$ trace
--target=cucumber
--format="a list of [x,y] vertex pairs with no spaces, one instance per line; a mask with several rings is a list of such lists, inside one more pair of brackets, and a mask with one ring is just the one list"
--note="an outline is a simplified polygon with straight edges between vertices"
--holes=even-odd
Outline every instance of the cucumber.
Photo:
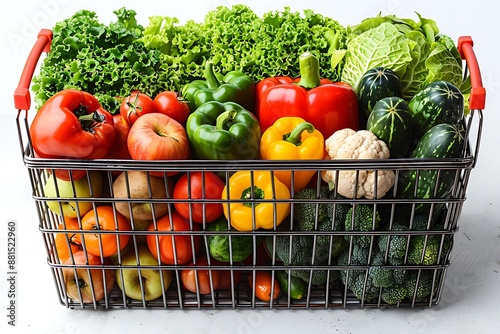
[[460,90],[452,84],[446,81],[437,81],[431,83],[415,94],[408,104],[414,125],[415,133],[417,140],[428,130],[434,126],[441,123],[458,124],[462,118],[464,111],[464,98]]
[[386,143],[390,151],[390,158],[397,158],[408,157],[409,153],[410,145],[412,141],[412,120],[408,105],[405,100],[400,97],[393,96],[384,98],[378,101],[373,108],[368,118],[366,128],[368,130],[375,134],[378,138]]
[[385,67],[378,67],[368,70],[361,78],[358,87],[357,95],[358,97],[358,107],[360,128],[365,128],[366,121],[376,103],[381,99],[386,97],[395,96],[401,97],[402,96],[400,80],[395,72]]
[[292,276],[289,277],[288,271],[284,270],[275,270],[275,276],[278,281],[280,285],[281,291],[288,295],[288,288],[290,282],[290,292],[289,296],[293,299],[300,299],[304,298],[307,294],[308,289],[308,285],[305,281],[300,278]]
[[[398,180],[398,197],[403,198],[431,199],[432,198],[449,198],[453,189],[454,184],[457,171],[452,169],[423,169],[418,171],[418,178],[416,170],[404,170],[400,172],[400,176]],[[454,124],[442,123],[432,127],[421,137],[411,155],[411,158],[424,159],[457,158],[461,156],[465,143],[465,130],[462,124]],[[427,212],[430,208],[429,204],[421,203],[416,205],[416,213]],[[434,215],[438,215],[443,207],[443,205],[435,205]],[[419,185],[416,190],[415,185]]]

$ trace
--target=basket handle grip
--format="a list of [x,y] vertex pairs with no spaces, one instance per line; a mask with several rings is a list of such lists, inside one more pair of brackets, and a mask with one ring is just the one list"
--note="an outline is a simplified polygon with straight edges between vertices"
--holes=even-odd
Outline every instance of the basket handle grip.
[[485,100],[486,92],[483,86],[482,82],[481,73],[475,53],[473,49],[473,39],[469,36],[461,36],[458,40],[458,50],[461,58],[465,60],[470,74],[471,83],[472,87],[470,92],[469,107],[472,110],[480,110],[484,109],[485,105]]
[[17,110],[30,110],[31,100],[29,89],[30,84],[42,52],[49,52],[52,38],[52,31],[48,29],[41,29],[37,37],[37,40],[30,53],[22,73],[18,86],[15,90],[14,95],[14,103]]

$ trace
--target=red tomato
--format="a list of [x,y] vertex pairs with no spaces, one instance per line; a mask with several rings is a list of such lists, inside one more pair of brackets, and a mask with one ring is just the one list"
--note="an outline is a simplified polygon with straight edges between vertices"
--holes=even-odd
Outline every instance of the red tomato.
[[[165,264],[171,265],[178,264],[185,264],[189,262],[193,259],[193,247],[195,255],[199,248],[201,240],[199,235],[179,234],[175,235],[163,234],[153,235],[155,234],[148,234],[146,238],[148,246],[151,252],[156,258],[160,257],[160,261]],[[157,230],[162,232],[169,231],[191,231],[190,223],[175,211],[166,214],[157,220]],[[155,231],[155,224],[151,223],[147,231]],[[175,243],[175,253],[174,250],[174,241]],[[157,246],[159,249],[159,255],[158,253]],[[192,227],[195,229],[196,225]]]
[[127,120],[130,125],[133,125],[139,117],[146,114],[155,112],[155,109],[153,99],[147,95],[138,91],[134,91],[126,98],[122,102],[120,106],[120,114]]
[[280,291],[280,286],[278,281],[275,276],[274,281],[270,272],[265,271],[261,270],[257,270],[255,273],[255,287],[253,280],[253,273],[249,273],[248,281],[250,288],[254,290],[255,296],[259,299],[263,301],[270,301],[272,296],[273,300],[279,297]]
[[[203,172],[190,172],[182,175],[176,183],[173,193],[174,199],[184,200],[187,199],[199,199],[220,200],[225,184],[221,178],[216,174],[209,171]],[[205,218],[205,223],[209,223],[220,217],[223,213],[222,203],[197,203],[175,202],[174,205],[177,211],[185,218],[189,220],[191,216],[193,222],[198,223],[203,223]]]
[[[133,160],[184,160],[188,159],[190,151],[190,146],[187,134],[185,129],[181,124],[170,117],[160,113],[151,113],[140,117],[132,126],[129,133],[127,141],[128,149]],[[151,175],[163,177],[163,172],[151,172]],[[177,173],[175,172],[167,172],[168,177]]]
[[102,247],[102,257],[108,257],[116,253],[119,249],[123,249],[127,244],[130,238],[130,234],[99,233],[98,230],[113,231],[131,231],[131,225],[128,219],[117,211],[114,210],[112,206],[108,205],[100,206],[84,215],[82,219],[82,230],[95,230],[97,233],[88,233],[82,234],[87,252],[96,256],[101,256],[100,248]]
[[[66,230],[75,230],[75,233],[57,233],[55,239],[55,245],[58,257],[63,264],[73,253],[74,254],[79,251],[83,250],[82,246],[77,236],[76,232],[79,228],[78,220],[75,218],[64,217]],[[58,229],[64,229],[64,225],[62,223],[58,225]]]
[[234,283],[233,283],[235,288],[239,283],[240,283],[242,275],[242,270],[220,270],[220,280],[219,284],[218,289],[231,289],[232,285],[231,280],[231,276],[233,276]]
[[183,125],[184,125],[190,113],[189,105],[183,98],[179,96],[177,92],[171,91],[163,91],[156,95],[153,101],[155,108],[156,112],[162,113],[167,115],[171,117]]
[[127,120],[123,116],[122,114],[115,114],[113,116],[115,132],[115,138],[105,158],[108,159],[131,159],[128,149],[127,142],[127,138],[131,127]]
[[[209,294],[218,289],[220,282],[220,277],[221,275],[219,270],[197,269],[182,269],[181,272],[181,280],[184,288],[194,293],[198,292],[198,290],[200,294]],[[189,266],[206,266],[208,265],[208,261],[206,257],[200,256],[196,261],[196,265],[193,262],[189,263]]]
[[[234,283],[234,287],[238,286],[241,280],[242,274],[242,270],[234,269],[232,270],[218,270],[220,273],[220,281],[218,287],[218,289],[231,289]],[[212,259],[211,262],[214,266],[222,266],[220,265],[227,266],[228,264],[229,263],[225,263]],[[235,267],[238,264],[234,264]]]
[[84,265],[102,265],[100,257],[80,251],[74,254],[73,259],[71,257],[66,260],[64,264],[71,265],[75,264],[75,267],[65,267],[62,269],[65,285],[66,295],[74,301],[81,301],[85,303],[102,300],[105,296],[109,294],[113,287],[115,282],[115,270],[109,269],[90,269],[82,267]]

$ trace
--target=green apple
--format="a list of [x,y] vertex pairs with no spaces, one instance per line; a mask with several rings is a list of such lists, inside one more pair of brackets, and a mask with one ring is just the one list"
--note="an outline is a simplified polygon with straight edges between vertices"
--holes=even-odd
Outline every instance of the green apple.
[[101,196],[103,187],[103,182],[101,173],[97,171],[91,171],[78,180],[68,181],[57,178],[52,173],[48,178],[44,186],[44,193],[47,198],[60,198],[57,200],[51,201],[47,201],[47,205],[50,210],[57,214],[72,218],[82,217],[84,215],[92,209],[92,202],[84,201],[76,201],[71,199],[80,198],[88,198],[92,197],[96,198]]
[[[127,251],[122,257],[122,265],[123,269],[116,269],[116,282],[119,288],[124,292],[127,297],[137,300],[142,300],[143,296],[146,301],[154,300],[161,297],[163,293],[170,285],[172,277],[172,272],[168,270],[163,270],[151,269],[139,269],[138,264],[145,266],[158,266],[158,260],[152,254],[147,246],[143,244],[138,244],[137,253],[137,257],[135,251]],[[127,266],[132,266],[134,268],[126,269]],[[163,278],[163,289],[162,286],[162,276]]]

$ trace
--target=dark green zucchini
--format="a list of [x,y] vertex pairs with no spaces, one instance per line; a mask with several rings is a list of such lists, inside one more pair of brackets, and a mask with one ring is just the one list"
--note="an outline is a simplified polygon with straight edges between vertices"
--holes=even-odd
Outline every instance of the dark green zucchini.
[[418,139],[428,130],[434,126],[441,123],[458,124],[462,118],[464,111],[464,98],[461,92],[457,87],[450,83],[445,81],[436,81],[428,85],[417,93],[408,103],[411,113],[414,125],[415,133]]
[[390,151],[391,158],[400,158],[409,156],[410,144],[412,140],[412,120],[407,103],[400,97],[393,96],[384,98],[378,101],[373,108],[367,120],[366,129],[372,132],[380,139],[386,143]]
[[[419,199],[445,198],[449,198],[452,192],[455,181],[457,169],[421,169],[419,170],[405,170],[401,171],[398,181],[398,189],[397,193],[399,198]],[[458,158],[461,156],[465,143],[465,130],[462,124],[455,124],[441,123],[430,128],[421,138],[412,153],[410,158],[425,159]],[[424,203],[416,204],[416,212],[428,212],[430,205]],[[443,207],[442,205],[436,205],[432,216],[436,216]]]
[[401,89],[400,80],[396,73],[388,68],[381,67],[377,67],[367,71],[361,78],[358,87],[357,95],[358,97],[358,104],[360,128],[365,128],[367,119],[376,103],[381,99],[386,97],[395,96],[401,97]]

